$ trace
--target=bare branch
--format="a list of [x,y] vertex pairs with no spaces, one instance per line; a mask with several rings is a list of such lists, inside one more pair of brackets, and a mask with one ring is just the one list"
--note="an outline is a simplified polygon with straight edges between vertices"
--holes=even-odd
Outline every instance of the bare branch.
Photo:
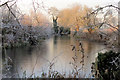
[[32,0],[33,8],[35,13],[35,17],[38,24],[40,24],[40,23],[36,14],[37,13],[37,9],[36,11],[34,0]]
[[1,8],[3,6],[10,2],[15,1],[13,0],[9,1],[9,0],[8,1],[0,5]]
[[106,5],[108,6],[101,7],[95,10],[88,15],[94,14],[100,11],[100,10],[104,10],[103,9],[108,7],[112,7],[116,9],[120,10],[120,8],[113,5]]
[[15,18],[20,27],[22,27],[19,21],[16,16],[12,11],[6,2],[7,9],[8,8],[11,13]]
[[11,7],[16,4],[17,0],[10,6]]
[[2,4],[0,6],[1,7],[7,4],[9,2],[6,2]]

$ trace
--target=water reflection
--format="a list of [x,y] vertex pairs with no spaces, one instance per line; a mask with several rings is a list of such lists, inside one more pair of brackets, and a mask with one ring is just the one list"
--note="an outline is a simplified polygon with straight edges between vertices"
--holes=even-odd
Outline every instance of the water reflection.
[[[55,65],[53,66],[53,70],[57,70],[58,72],[62,73],[66,72],[68,75],[71,70],[72,72],[72,66],[69,64],[72,60],[73,55],[74,57],[74,53],[71,49],[73,48],[69,45],[75,45],[78,50],[79,48],[79,42],[73,38],[69,36],[64,36],[58,37],[56,36],[54,37],[44,41],[39,45],[37,46],[33,46],[20,48],[16,48],[7,50],[7,54],[13,59],[14,65],[11,70],[12,75],[14,73],[19,72],[20,77],[24,76],[23,75],[23,72],[26,71],[28,77],[33,73],[35,73],[36,76],[40,76],[42,71],[46,72],[48,71],[49,63],[53,58],[55,58],[54,61]],[[97,55],[97,51],[103,49],[105,46],[98,44],[93,42],[93,43],[86,41],[82,41],[83,45],[83,47],[85,50],[85,57],[84,64],[85,62],[84,69],[81,73],[81,75],[86,75],[86,77],[90,77],[89,75],[91,72],[91,64],[94,60],[95,62],[95,58]],[[81,59],[81,53],[77,52],[77,55],[79,59],[79,62]],[[58,56],[57,57],[57,58],[54,57]],[[81,67],[81,65],[78,66]],[[17,77],[16,75],[15,77]]]

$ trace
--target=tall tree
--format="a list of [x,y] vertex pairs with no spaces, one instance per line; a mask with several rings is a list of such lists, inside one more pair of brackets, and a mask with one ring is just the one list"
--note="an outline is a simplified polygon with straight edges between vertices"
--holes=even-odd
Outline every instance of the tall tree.
[[53,26],[55,34],[58,34],[58,27],[57,23],[58,17],[58,12],[59,12],[57,8],[53,7],[52,6],[49,10],[49,14],[52,15],[53,22]]
[[91,12],[91,8],[89,8],[86,6],[82,7],[81,5],[77,4],[76,5],[70,8],[68,8],[64,9],[59,12],[59,17],[58,21],[60,26],[68,27],[73,28],[77,31],[79,31],[80,26],[81,27],[86,27],[89,23],[90,25],[90,19],[84,18],[87,14]]

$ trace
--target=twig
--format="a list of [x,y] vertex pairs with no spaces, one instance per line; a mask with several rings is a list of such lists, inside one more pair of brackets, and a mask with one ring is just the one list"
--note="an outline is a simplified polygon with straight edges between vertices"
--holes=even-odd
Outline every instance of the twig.
[[9,4],[5,3],[11,13],[15,18],[20,27],[22,27],[19,21],[16,16],[12,11],[8,5]]

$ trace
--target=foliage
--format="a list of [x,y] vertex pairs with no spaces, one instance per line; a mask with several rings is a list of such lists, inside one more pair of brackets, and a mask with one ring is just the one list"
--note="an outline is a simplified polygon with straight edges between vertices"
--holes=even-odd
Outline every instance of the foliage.
[[[98,77],[103,80],[119,80],[120,74],[120,63],[119,65],[120,61],[120,55],[119,51],[118,53],[111,51],[103,53],[98,53],[98,55],[96,63],[98,66],[97,71],[98,69],[97,73],[99,71],[98,75],[100,75]],[[95,67],[95,64],[94,65]]]
[[[22,46],[28,44],[32,44],[30,45],[36,44],[40,41],[42,40],[40,39],[44,40],[44,39],[49,37],[51,34],[51,28],[49,28],[45,29],[47,28],[35,27],[30,26],[32,27],[28,26],[30,27],[26,26],[22,27],[24,28],[20,28],[12,26],[13,27],[3,28],[2,32],[3,36],[2,34],[3,38],[2,36],[3,40],[3,46],[14,47],[19,47],[21,45]],[[49,34],[48,32],[49,30]]]
[[74,6],[70,8],[62,9],[64,10],[59,11],[58,17],[59,17],[58,21],[60,26],[69,27],[70,28],[74,28],[72,29],[76,28],[76,26],[80,27],[84,27],[88,26],[88,22],[91,23],[88,21],[91,21],[86,18],[87,19],[83,19],[83,17],[84,17],[89,13],[93,10],[92,9],[87,7],[87,6],[82,7],[82,6],[77,4],[77,5]]
[[55,35],[56,34],[58,34],[59,28],[59,26],[55,26],[56,27],[53,27]]
[[70,34],[70,28],[64,28],[63,31],[64,34]]
[[22,18],[21,23],[26,26],[37,26],[41,27],[46,26],[44,27],[49,27],[50,23],[46,17],[45,16],[45,15],[40,12],[40,11],[35,13],[32,9],[30,12],[30,14],[25,14],[25,15],[20,18]]

